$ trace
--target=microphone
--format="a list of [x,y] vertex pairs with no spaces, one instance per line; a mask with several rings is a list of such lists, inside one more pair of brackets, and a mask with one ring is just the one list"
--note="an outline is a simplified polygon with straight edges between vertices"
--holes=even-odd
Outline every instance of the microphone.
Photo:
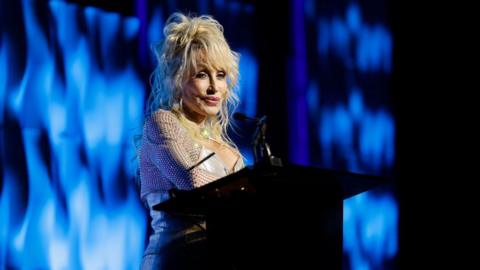
[[266,140],[267,116],[262,116],[261,118],[253,117],[249,117],[242,113],[237,112],[233,114],[234,119],[242,121],[246,121],[247,120],[255,122],[257,127],[252,137],[252,144],[253,148],[254,160],[256,164],[260,164],[262,162],[275,166],[282,166],[282,163],[280,159],[273,156],[271,152],[270,147]]
[[[237,112],[233,114],[234,119],[241,121],[254,121],[258,126],[262,126],[266,125],[267,117],[268,116],[264,116],[260,118],[254,117],[250,117],[242,113]],[[265,127],[262,128],[265,129]]]
[[259,119],[255,117],[251,117],[247,116],[246,115],[242,113],[237,112],[233,114],[234,119],[241,121],[251,120],[252,121],[258,122],[259,120]]

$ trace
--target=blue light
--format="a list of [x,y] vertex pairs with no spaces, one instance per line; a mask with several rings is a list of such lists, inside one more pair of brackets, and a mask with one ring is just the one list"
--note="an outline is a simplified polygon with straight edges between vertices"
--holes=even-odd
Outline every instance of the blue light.
[[[343,159],[348,164],[348,169],[352,171],[363,172],[378,173],[384,168],[392,168],[395,154],[395,127],[393,118],[389,112],[382,110],[372,111],[365,106],[360,89],[354,88],[350,95],[348,106],[342,104],[338,104],[334,107],[324,106],[320,111],[321,116],[318,122],[318,129],[319,139],[323,152],[322,156],[324,165],[333,166],[333,159]],[[334,151],[339,156],[334,157]]]
[[257,59],[255,57],[248,49],[239,49],[240,56],[239,73],[240,73],[239,84],[239,94],[238,94],[240,101],[237,110],[246,114],[250,116],[256,116],[257,103],[258,67]]
[[254,160],[253,153],[252,149],[248,148],[241,148],[238,150],[240,150],[245,160],[245,165],[248,166],[252,165],[254,164]]
[[360,154],[363,162],[369,166],[371,170],[376,172],[380,171],[382,167],[392,167],[394,162],[395,150],[394,144],[395,138],[395,129],[393,120],[391,114],[381,110],[376,113],[369,112],[365,114],[364,119],[361,125],[359,137],[360,143]]
[[318,117],[319,111],[318,103],[319,105],[320,103],[320,92],[318,84],[316,81],[311,81],[308,88],[307,93],[307,103],[308,107],[309,115],[310,118],[314,118]]
[[200,14],[207,14],[210,9],[209,6],[209,1],[207,0],[197,0],[198,8]]
[[322,17],[318,18],[317,52],[322,56],[326,55],[330,52],[341,61],[347,69],[357,68],[360,72],[377,72],[382,71],[388,74],[391,72],[392,60],[392,37],[389,31],[383,25],[379,24],[371,26],[363,22],[360,7],[356,4],[352,4],[347,7],[345,19],[335,14],[330,20]]
[[360,8],[357,4],[352,4],[347,7],[346,12],[346,22],[348,26],[348,27],[353,33],[357,33],[358,31],[362,26],[362,19],[361,15]]
[[[93,8],[80,8],[67,2],[53,1],[45,4],[51,13],[35,13],[31,1],[23,1],[23,17],[27,42],[25,53],[9,37],[3,37],[0,46],[0,69],[8,72],[6,54],[27,54],[24,73],[14,77],[11,73],[0,72],[0,108],[6,107],[20,128],[22,135],[7,150],[24,152],[26,164],[13,164],[27,167],[27,179],[18,179],[22,176],[13,172],[12,164],[3,161],[4,171],[0,201],[0,268],[39,269],[133,269],[139,266],[144,247],[144,239],[147,224],[144,210],[134,186],[127,183],[133,178],[133,173],[129,171],[134,147],[131,143],[133,130],[141,126],[144,95],[143,83],[129,55],[117,55],[118,47],[126,44],[138,35],[139,21],[134,18],[126,18]],[[39,16],[47,16],[41,19],[48,20],[50,28],[40,28]],[[86,21],[86,31],[80,31],[79,21]],[[3,80],[4,73],[9,78],[19,78],[18,81]],[[118,65],[117,59],[122,59],[123,65]]]
[[[162,30],[164,26],[163,27],[163,23],[164,19],[162,15],[162,11],[160,7],[156,7],[153,11],[152,15],[148,24],[148,46],[149,48],[153,48],[156,44],[156,43],[164,38]],[[153,66],[156,64],[156,59],[153,53],[153,51],[149,51],[147,54]]]
[[321,55],[325,55],[329,53],[330,46],[331,40],[330,30],[331,28],[330,24],[331,24],[329,21],[323,18],[319,18],[318,20],[317,27],[317,34],[318,32],[317,39],[317,49],[319,54]]
[[[9,44],[9,40],[7,38],[3,37],[0,41],[0,125],[3,125],[4,120],[4,116],[3,116],[5,108],[5,104],[4,100],[6,99],[7,85],[7,79],[9,74],[9,70],[7,64],[7,51],[6,44]],[[3,39],[4,43],[1,43]]]
[[398,241],[397,237],[398,233],[398,214],[397,205],[391,193],[385,193],[379,194],[372,192],[368,192],[358,195],[344,201],[344,247],[353,269],[384,269],[386,261],[393,258],[398,249]]
[[364,113],[364,104],[360,89],[354,88],[356,89],[352,89],[349,100],[348,108],[352,115],[353,120],[356,121],[360,121],[360,119]]
[[235,0],[228,2],[229,3],[228,5],[229,11],[230,11],[234,14],[239,13],[241,11],[242,7],[241,3]]
[[390,74],[391,68],[392,41],[389,32],[381,26],[374,26],[376,27],[362,29],[359,33],[357,52],[356,51],[357,59],[357,64],[359,69],[364,72],[373,71],[383,71]]
[[330,34],[331,38],[331,45],[330,45],[333,49],[333,51],[337,54],[339,58],[344,60],[346,65],[348,64],[348,60],[350,56],[350,41],[351,37],[346,24],[344,20],[336,16],[332,19],[331,26]]
[[[381,104],[372,106],[366,92],[370,94],[374,91],[389,91],[389,85],[381,89],[382,82],[379,82],[380,87],[376,89],[362,89],[365,74],[369,74],[368,80],[370,85],[372,79],[379,78],[384,79],[392,70],[392,39],[390,31],[381,23],[369,24],[363,19],[361,7],[355,2],[346,6],[344,17],[334,13],[316,18],[317,33],[316,48],[319,58],[312,65],[314,70],[317,66],[327,71],[318,73],[312,72],[313,77],[310,81],[308,106],[310,114],[310,121],[316,130],[319,147],[316,151],[319,155],[321,167],[338,169],[367,174],[381,174],[392,170],[395,159],[395,120],[388,108]],[[397,244],[398,206],[390,191],[368,192],[354,197],[344,202],[344,253],[349,262],[350,269],[385,269],[389,260],[395,257],[398,248]]]
[[309,148],[308,112],[307,104],[305,99],[308,92],[307,65],[306,39],[304,21],[304,1],[294,1],[291,11],[292,23],[291,33],[292,39],[293,54],[288,71],[291,76],[290,86],[288,87],[287,98],[289,105],[288,121],[289,139],[289,161],[293,163],[304,165],[308,165],[310,157]]
[[214,6],[220,9],[223,9],[225,5],[225,0],[214,0]]
[[313,19],[315,15],[315,10],[316,6],[315,4],[315,0],[306,0],[304,6],[304,13],[305,13],[307,18],[309,19]]
[[[385,168],[393,167],[395,149],[394,140],[395,129],[393,117],[385,110],[372,111],[364,104],[360,89],[354,87],[350,95],[348,107],[342,104],[321,109],[321,116],[318,128],[322,152],[322,165],[328,167],[334,167],[338,159],[344,160],[348,170],[361,173],[379,173]],[[352,269],[381,269],[376,267],[395,255],[397,250],[397,205],[391,194],[380,194],[364,193],[346,201],[344,205],[344,234],[345,250],[350,261]],[[383,250],[388,246],[388,251]],[[358,149],[354,146],[358,144]]]

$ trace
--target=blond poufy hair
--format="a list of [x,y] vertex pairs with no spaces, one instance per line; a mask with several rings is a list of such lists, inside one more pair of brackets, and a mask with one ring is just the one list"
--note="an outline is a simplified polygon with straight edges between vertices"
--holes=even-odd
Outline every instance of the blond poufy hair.
[[[230,119],[229,106],[234,107],[238,104],[238,97],[235,93],[238,83],[238,73],[239,54],[231,50],[223,35],[223,28],[218,21],[207,15],[195,17],[186,16],[181,13],[174,13],[167,20],[163,31],[165,39],[153,48],[157,58],[158,64],[151,77],[152,88],[147,107],[147,113],[150,114],[159,109],[171,110],[178,118],[192,136],[193,140],[201,141],[203,137],[197,125],[187,119],[182,109],[181,95],[184,83],[203,67],[225,71],[227,80],[227,89],[226,97],[222,102],[222,108],[217,116],[208,118],[205,123],[206,127],[210,130],[212,138],[222,143],[226,143],[232,147],[239,153],[238,149],[227,135],[227,129]],[[202,63],[197,63],[197,59],[202,59]]]

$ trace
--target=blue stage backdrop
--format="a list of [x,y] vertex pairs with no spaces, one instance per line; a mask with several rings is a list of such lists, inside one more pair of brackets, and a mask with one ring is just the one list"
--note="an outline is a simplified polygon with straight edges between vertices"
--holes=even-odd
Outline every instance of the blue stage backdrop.
[[132,181],[135,152],[131,137],[136,128],[141,125],[144,96],[144,83],[134,63],[136,55],[131,53],[140,25],[139,19],[88,7],[83,7],[59,1],[1,1],[0,79],[2,178],[0,205],[0,269],[136,269],[140,263],[146,227],[145,214]]
[[[146,242],[148,214],[139,199],[135,180],[136,150],[133,138],[141,132],[144,104],[150,90],[149,77],[156,61],[150,47],[161,38],[164,20],[174,11],[211,14],[224,25],[226,37],[233,49],[241,54],[239,95],[241,102],[236,110],[254,116],[265,113],[265,107],[274,106],[288,113],[283,124],[285,144],[284,158],[294,163],[385,176],[391,176],[395,160],[395,122],[389,85],[393,69],[392,54],[394,39],[389,26],[388,0],[348,1],[283,1],[275,5],[250,1],[159,1],[147,0],[125,1],[104,0],[94,1],[16,1],[0,0],[0,269],[138,269]],[[344,269],[396,269],[398,212],[394,191],[387,187],[353,197],[344,203]],[[250,127],[240,124],[234,137],[249,165],[253,162],[250,147]],[[268,70],[285,69],[287,76],[274,78],[281,87],[277,89],[260,88],[271,75]],[[286,28],[263,27],[263,22],[276,25],[265,18],[280,7],[287,12],[274,18]],[[269,47],[268,39],[273,36],[292,49],[283,51],[283,45]],[[284,62],[286,66],[274,67],[265,52]],[[270,104],[272,96],[284,96],[285,104]],[[263,104],[258,97],[267,97]]]
[[[395,124],[393,96],[391,84],[393,65],[393,34],[390,28],[390,13],[389,2],[384,0],[350,1],[322,1],[307,0],[293,2],[292,13],[293,44],[294,56],[290,63],[292,79],[288,91],[291,115],[289,114],[290,131],[289,142],[291,160],[296,163],[332,169],[389,177],[393,177],[395,161]],[[395,195],[394,187],[388,186],[364,193],[344,201],[344,269],[394,269],[398,247],[398,205]]]

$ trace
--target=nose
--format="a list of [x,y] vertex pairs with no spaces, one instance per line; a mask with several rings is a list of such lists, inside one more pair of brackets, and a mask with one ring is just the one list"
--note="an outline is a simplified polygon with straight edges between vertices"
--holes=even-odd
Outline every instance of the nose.
[[210,84],[208,88],[207,89],[207,95],[214,95],[217,91],[216,87],[215,86],[215,79],[211,79],[210,82]]
[[213,95],[217,92],[215,88],[212,86],[210,86],[207,90],[207,95]]

